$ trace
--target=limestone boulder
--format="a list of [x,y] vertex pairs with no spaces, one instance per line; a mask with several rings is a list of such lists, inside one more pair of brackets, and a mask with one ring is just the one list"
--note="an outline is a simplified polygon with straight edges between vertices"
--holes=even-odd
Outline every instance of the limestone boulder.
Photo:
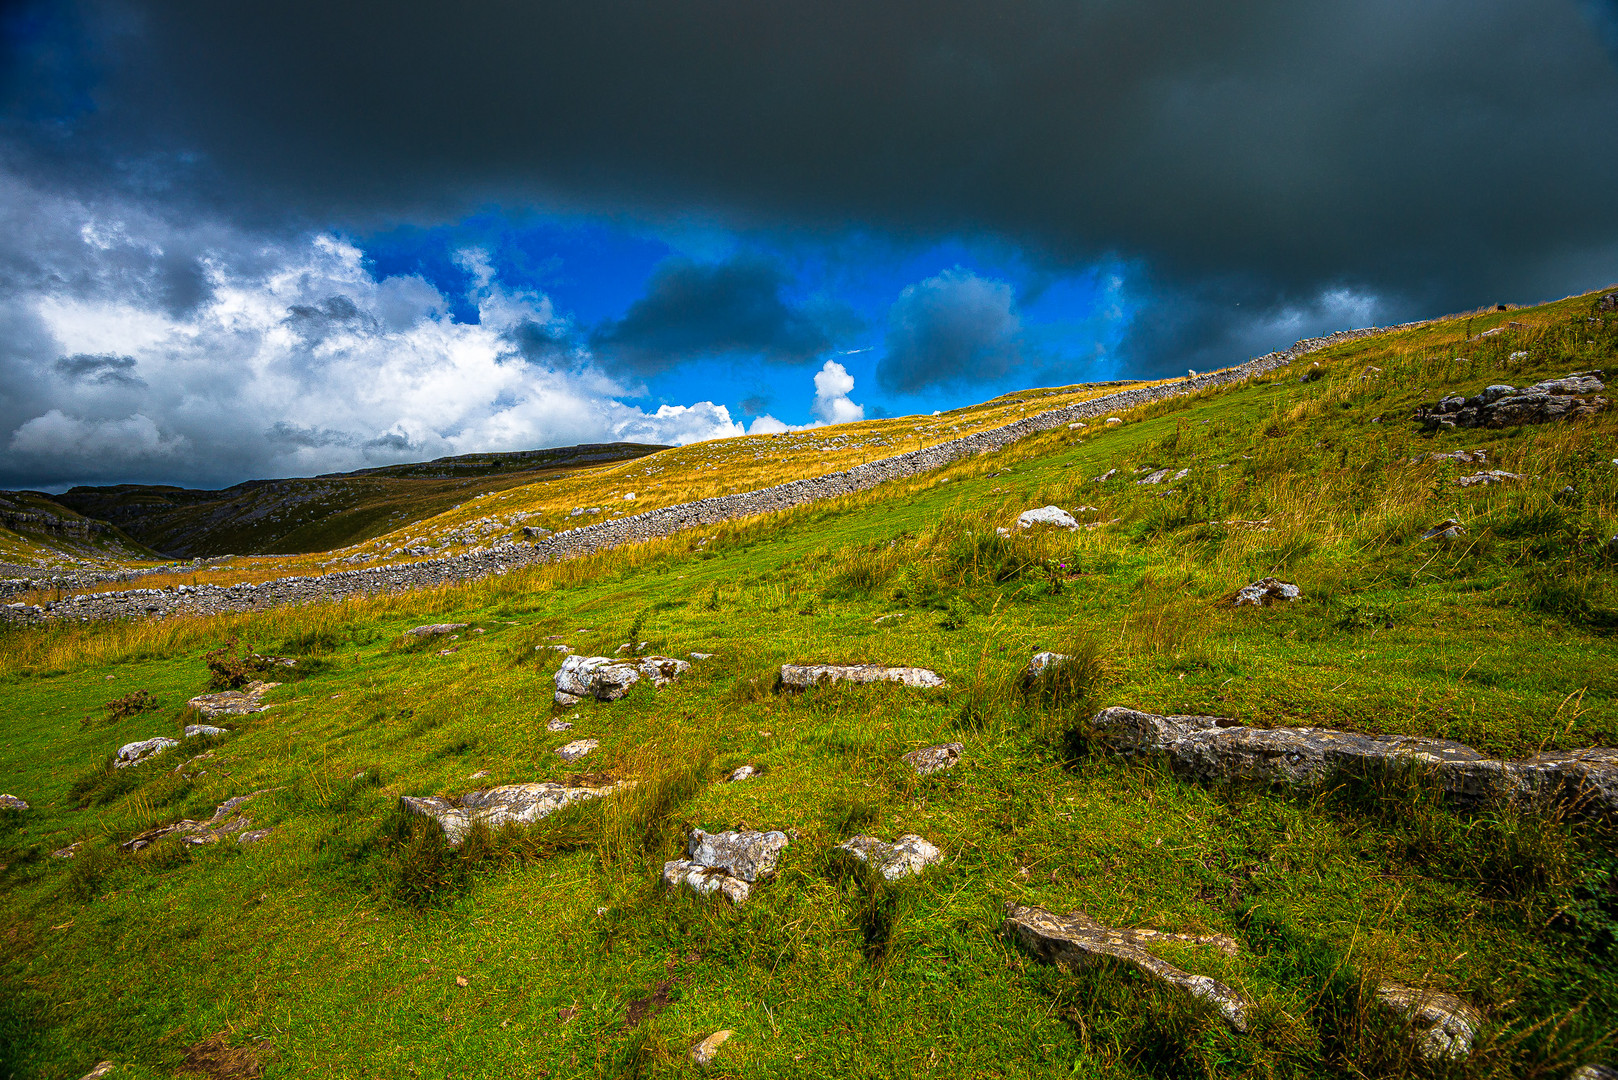
[[1066,511],[1054,505],[1048,505],[1041,508],[1026,510],[1019,514],[1017,521],[1018,527],[1026,529],[1039,525],[1044,525],[1067,529],[1076,529],[1080,526],[1075,518]]
[[1301,599],[1301,591],[1298,586],[1267,577],[1243,587],[1237,591],[1233,606],[1253,606],[1266,607],[1278,602],[1293,602]]
[[264,694],[282,684],[273,682],[254,681],[239,690],[230,690],[197,696],[189,700],[187,704],[198,712],[206,719],[215,719],[230,716],[241,716],[264,711],[270,708],[262,700]]
[[470,625],[466,623],[436,623],[417,626],[405,631],[407,635],[419,637],[429,637],[452,633],[465,629]]
[[602,785],[566,785],[552,782],[515,784],[477,790],[456,797],[434,796],[400,796],[402,810],[438,821],[450,845],[459,845],[474,825],[480,822],[495,830],[507,824],[531,825],[574,802],[602,797],[628,786],[628,782],[621,781]]
[[227,729],[205,724],[191,724],[184,728],[184,738],[193,738],[223,735],[228,733]]
[[118,750],[113,767],[120,768],[134,767],[145,763],[162,754],[171,748],[180,745],[178,740],[165,737],[155,737],[151,739],[126,744]]
[[864,684],[868,683],[891,682],[915,688],[940,688],[946,685],[945,680],[935,672],[925,668],[863,664],[834,665],[828,664],[789,665],[781,667],[780,680],[782,687],[792,690],[804,690],[817,686],[841,682]]
[[949,743],[919,749],[903,755],[902,760],[911,766],[919,777],[953,768],[959,761],[965,746],[960,743]]
[[575,761],[587,755],[599,746],[599,740],[592,738],[574,740],[554,751],[565,761]]
[[1459,1060],[1469,1056],[1476,1033],[1484,1018],[1480,1011],[1454,995],[1390,982],[1381,982],[1376,988],[1376,998],[1379,1004],[1399,1014],[1407,1023],[1418,1051],[1423,1057],[1434,1060]]
[[739,904],[748,899],[753,884],[774,875],[781,853],[790,843],[788,836],[780,831],[737,830],[711,834],[696,828],[687,840],[686,858],[665,862],[662,879],[671,887],[684,886],[705,896],[718,892]]
[[894,881],[907,876],[920,875],[926,867],[941,861],[942,855],[939,849],[918,835],[906,833],[891,843],[869,836],[856,836],[838,845],[838,849],[872,866],[885,880]]
[[1465,806],[1496,799],[1524,802],[1551,802],[1587,816],[1618,817],[1618,748],[1604,747],[1543,753],[1522,760],[1494,760],[1457,741],[1400,735],[1365,735],[1323,728],[1252,728],[1226,718],[1203,716],[1165,716],[1114,706],[1098,713],[1090,722],[1102,741],[1120,754],[1163,755],[1177,772],[1202,781],[1314,786],[1338,775],[1373,777],[1402,775],[1413,770],[1428,774],[1452,801]]
[[630,688],[643,679],[649,680],[655,687],[661,687],[689,670],[691,662],[663,656],[651,656],[621,660],[600,656],[589,657],[577,654],[566,657],[553,677],[556,692],[555,699],[558,704],[571,705],[586,698],[608,701],[618,700],[627,694]]
[[21,798],[10,794],[0,794],[0,810],[21,812],[30,809],[29,804]]
[[1106,957],[1122,961],[1157,979],[1211,1004],[1233,1029],[1246,1031],[1248,1002],[1232,988],[1208,976],[1189,973],[1151,954],[1147,946],[1167,942],[1208,946],[1230,955],[1236,955],[1237,944],[1227,936],[1174,934],[1151,930],[1120,929],[1103,925],[1080,911],[1061,917],[1041,907],[1019,905],[1013,902],[1006,905],[1006,926],[1010,933],[1028,950],[1044,961],[1070,968],[1086,966]]
[[1412,417],[1430,430],[1485,427],[1490,428],[1546,423],[1593,415],[1606,409],[1610,402],[1598,394],[1605,388],[1598,372],[1577,372],[1561,378],[1543,381],[1521,389],[1505,384],[1490,385],[1471,397],[1453,394],[1432,405],[1419,408]]

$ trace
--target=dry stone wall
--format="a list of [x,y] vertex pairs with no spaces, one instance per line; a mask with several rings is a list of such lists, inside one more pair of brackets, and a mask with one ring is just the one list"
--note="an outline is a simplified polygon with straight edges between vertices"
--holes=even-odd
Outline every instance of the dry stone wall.
[[109,618],[248,611],[434,586],[504,573],[526,565],[562,560],[731,520],[785,510],[813,502],[864,491],[884,483],[936,470],[964,457],[995,451],[1026,437],[1089,418],[1102,417],[1148,403],[1262,375],[1292,362],[1297,357],[1354,339],[1398,329],[1372,327],[1307,339],[1233,368],[1163,384],[1137,387],[1052,410],[1005,425],[834,473],[748,492],[678,504],[627,517],[559,532],[530,543],[506,543],[457,555],[405,564],[299,576],[228,586],[206,585],[104,592],[70,597],[40,605],[12,604],[0,607],[0,618],[18,622],[51,619],[95,620]]

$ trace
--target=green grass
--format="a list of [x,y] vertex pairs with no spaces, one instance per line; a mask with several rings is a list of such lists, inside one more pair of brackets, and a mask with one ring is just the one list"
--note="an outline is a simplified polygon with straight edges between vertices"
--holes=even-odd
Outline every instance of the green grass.
[[[1618,532],[1618,422],[1422,437],[1405,417],[1442,392],[1614,364],[1618,322],[1586,323],[1588,300],[1507,314],[1528,327],[1455,349],[1465,320],[1354,343],[1317,356],[1328,374],[1305,385],[1289,374],[1134,412],[1119,429],[1056,432],[856,497],[444,590],[254,615],[7,632],[0,640],[0,786],[35,806],[0,823],[0,1076],[73,1076],[108,1058],[130,1077],[170,1076],[205,1038],[264,1050],[265,1076],[654,1076],[692,1073],[686,1049],[718,1027],[737,1031],[708,1071],[719,1076],[1564,1076],[1574,1065],[1615,1056],[1618,841],[1601,826],[1494,807],[1457,815],[1417,783],[1290,793],[1198,786],[1094,747],[1083,721],[1102,705],[1456,738],[1498,755],[1618,742],[1611,612],[1618,608],[1606,538]],[[1235,986],[1255,1002],[1253,1030],[1241,1035],[1131,972],[1107,964],[1073,973],[1036,964],[1001,932],[1005,901],[1087,912],[1108,924],[1233,935],[1241,954],[1164,946],[1165,958]],[[185,699],[208,688],[204,654],[233,637],[244,650],[311,660],[192,769],[106,770],[118,744],[180,730]],[[398,796],[600,773],[638,781],[621,796],[575,806],[530,830],[477,834],[458,850],[397,812]],[[796,829],[777,876],[740,908],[663,892],[657,873],[691,826]],[[600,654],[635,636],[672,655],[718,653],[663,690],[557,711],[550,703],[554,640]],[[1368,997],[1378,977],[1447,989],[1488,1010],[1489,1023],[1467,1063],[1421,1063]],[[275,833],[260,845],[115,851],[118,839],[264,788],[244,812]],[[830,687],[795,696],[773,689],[780,663],[864,659],[936,668],[948,690]],[[946,854],[923,879],[885,886],[832,855],[841,838],[919,832]],[[1406,464],[1416,452],[1485,447],[1492,466],[1533,476],[1517,487],[1458,489],[1449,464]],[[1020,510],[1052,502],[1116,524],[1062,535],[998,536]],[[1267,574],[1300,584],[1305,601],[1282,609],[1232,609],[1233,590]],[[898,757],[947,740],[967,746],[958,768],[918,780]],[[412,646],[402,631],[427,621],[465,621],[486,632]],[[1079,657],[1029,689],[1016,674],[1042,648]],[[115,718],[104,703],[147,689],[160,707]],[[1435,546],[1419,532],[1450,516],[1467,526],[1463,540]],[[1146,467],[1194,470],[1170,488],[1134,484]],[[570,767],[551,751],[582,735],[602,746]],[[741,785],[720,778],[745,762],[763,773]],[[572,732],[548,733],[546,719],[577,714]],[[48,854],[80,839],[74,861]]]

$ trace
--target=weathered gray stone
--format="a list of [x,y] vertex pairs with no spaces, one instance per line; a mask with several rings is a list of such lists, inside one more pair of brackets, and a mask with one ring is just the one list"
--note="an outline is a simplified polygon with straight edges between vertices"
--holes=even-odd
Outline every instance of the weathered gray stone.
[[[186,845],[199,846],[215,843],[227,835],[239,834],[252,828],[251,819],[238,813],[240,806],[271,789],[265,789],[228,799],[218,807],[210,819],[202,822],[185,819],[143,831],[118,846],[123,851],[139,851],[160,839],[173,836]],[[269,830],[259,830],[266,835]]]
[[693,1064],[700,1066],[705,1066],[711,1063],[715,1058],[721,1045],[734,1035],[733,1030],[723,1029],[713,1033],[692,1046],[689,1056]]
[[690,662],[663,656],[651,656],[635,659],[615,660],[610,657],[569,655],[552,678],[556,689],[555,699],[558,704],[571,705],[589,696],[603,701],[617,700],[625,696],[633,685],[645,678],[658,688],[689,670]]
[[416,626],[404,632],[408,635],[422,637],[428,637],[451,633],[467,628],[469,624],[465,623],[438,623]]
[[752,884],[773,875],[781,852],[790,842],[786,834],[779,831],[730,831],[714,834],[695,828],[688,839],[685,858],[665,862],[662,877],[670,887],[684,885],[703,895],[721,892],[735,903],[743,903],[750,894]]
[[1027,529],[1037,525],[1047,525],[1067,529],[1076,529],[1080,524],[1068,513],[1055,505],[1048,505],[1040,508],[1023,511],[1017,518],[1018,527]]
[[787,689],[802,690],[821,685],[840,682],[861,683],[892,682],[915,688],[936,688],[946,686],[945,679],[929,669],[913,667],[892,667],[874,664],[858,664],[840,665],[822,664],[792,665],[782,665],[780,676],[781,685]]
[[203,724],[191,724],[184,727],[184,737],[189,738],[223,735],[228,733],[227,729]]
[[1265,607],[1279,601],[1293,602],[1301,599],[1301,591],[1296,585],[1280,581],[1274,578],[1265,578],[1241,588],[1236,594],[1234,606],[1256,606]]
[[855,836],[841,844],[837,848],[869,864],[887,880],[892,881],[911,875],[920,875],[926,866],[942,861],[942,854],[938,848],[916,834],[906,834],[891,843],[869,836]]
[[206,719],[214,719],[229,716],[240,716],[264,711],[270,707],[262,702],[263,695],[281,683],[254,681],[240,690],[230,690],[197,696],[188,701],[187,705],[196,710]]
[[555,753],[565,761],[575,761],[587,755],[599,746],[599,740],[592,738],[586,738],[571,742],[557,749]]
[[526,825],[533,824],[570,803],[604,796],[630,785],[626,780],[602,785],[567,785],[546,782],[507,785],[472,791],[457,797],[429,796],[401,796],[400,804],[405,811],[437,820],[451,846],[460,844],[475,823],[481,822],[493,830],[510,823]]
[[1006,925],[1023,945],[1041,959],[1070,968],[1088,965],[1103,957],[1115,958],[1213,1005],[1233,1028],[1245,1032],[1247,1003],[1235,990],[1211,977],[1191,974],[1151,954],[1146,946],[1166,942],[1211,946],[1229,955],[1236,955],[1237,945],[1229,936],[1172,934],[1151,930],[1130,930],[1104,926],[1080,911],[1064,917],[1037,906],[1024,906],[1011,902],[1006,905]]
[[1492,759],[1463,744],[1448,740],[1396,735],[1365,735],[1320,728],[1249,728],[1231,719],[1203,716],[1162,716],[1114,706],[1096,714],[1091,724],[1110,747],[1123,754],[1162,754],[1176,770],[1200,780],[1312,786],[1340,773],[1376,778],[1416,770],[1429,774],[1452,800],[1465,806],[1494,799],[1534,802],[1549,801],[1590,816],[1618,816],[1618,747],[1542,753],[1516,762]]
[[1485,427],[1490,428],[1543,423],[1592,415],[1607,408],[1609,400],[1596,395],[1605,388],[1597,372],[1578,372],[1559,379],[1548,380],[1520,389],[1503,384],[1491,385],[1469,399],[1453,394],[1433,405],[1418,409],[1411,419],[1421,421],[1428,429]]
[[[1618,1069],[1611,1068],[1597,1063],[1592,1063],[1581,1066],[1569,1075],[1569,1080],[1618,1080]],[[1618,297],[1618,294],[1612,294],[1607,298]]]
[[574,725],[569,721],[558,718],[553,718],[546,723],[547,730],[553,732],[563,732],[571,729]]
[[1456,479],[1457,485],[1463,487],[1480,486],[1488,486],[1508,481],[1522,480],[1528,478],[1523,474],[1517,474],[1502,470],[1495,469],[1481,472]]
[[957,764],[964,749],[962,743],[949,743],[919,749],[903,755],[902,760],[911,765],[918,776],[923,776],[936,772],[952,768]]
[[743,765],[732,771],[727,777],[727,781],[733,783],[748,780],[757,774],[755,767],[751,765]]
[[1457,539],[1465,535],[1465,528],[1455,519],[1447,519],[1422,533],[1422,540],[1441,540]]
[[178,740],[165,737],[156,737],[147,740],[126,744],[119,749],[114,764],[115,769],[141,765],[165,752],[172,747],[180,745]]
[[1071,659],[1068,655],[1050,651],[1044,651],[1035,654],[1021,672],[1019,678],[1021,685],[1025,687],[1031,686],[1048,670],[1064,661]]
[[1459,1060],[1469,1055],[1478,1028],[1483,1021],[1482,1013],[1456,996],[1391,982],[1381,982],[1376,989],[1376,997],[1379,1003],[1404,1017],[1409,1025],[1419,1053],[1428,1059]]
[[99,1063],[89,1072],[83,1076],[80,1080],[99,1080],[111,1074],[114,1070],[114,1064],[109,1061],[104,1061]]
[[25,811],[30,809],[29,804],[21,798],[10,794],[0,794],[0,810],[19,811]]

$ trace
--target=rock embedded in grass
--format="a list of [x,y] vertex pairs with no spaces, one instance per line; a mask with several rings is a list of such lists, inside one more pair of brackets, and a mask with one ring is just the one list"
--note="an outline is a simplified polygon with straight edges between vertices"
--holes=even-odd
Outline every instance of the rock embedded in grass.
[[1192,935],[1114,928],[1103,925],[1080,911],[1061,917],[1041,907],[1007,903],[1005,924],[1020,942],[1042,960],[1071,968],[1085,966],[1105,957],[1120,960],[1215,1007],[1231,1027],[1239,1031],[1247,1030],[1247,1001],[1232,988],[1208,976],[1190,974],[1148,952],[1148,945],[1166,942],[1210,946],[1228,955],[1236,955],[1236,942],[1223,935]]
[[1032,686],[1045,672],[1063,662],[1072,659],[1069,655],[1051,651],[1042,651],[1034,655],[1020,673],[1019,680],[1021,685],[1025,688]]
[[565,761],[575,761],[587,755],[599,746],[599,740],[592,738],[587,738],[574,741],[556,749],[555,753]]
[[626,786],[628,782],[621,781],[602,785],[567,785],[551,782],[514,784],[472,791],[457,797],[431,796],[400,796],[400,806],[406,812],[435,819],[440,824],[449,843],[453,846],[460,844],[474,824],[481,822],[493,830],[508,824],[532,825],[570,803],[608,795]]
[[938,848],[916,834],[906,834],[891,843],[869,836],[856,836],[838,845],[838,849],[872,866],[885,880],[894,881],[907,876],[920,875],[927,866],[941,861],[943,855]]
[[470,625],[466,623],[438,623],[417,626],[405,631],[406,635],[421,637],[428,637],[452,633],[466,628]]
[[1215,782],[1241,781],[1281,785],[1314,786],[1336,776],[1375,778],[1403,776],[1413,769],[1425,771],[1452,801],[1466,806],[1501,799],[1522,802],[1548,802],[1591,817],[1618,817],[1618,748],[1605,747],[1544,753],[1514,761],[1487,758],[1469,746],[1449,740],[1399,735],[1364,735],[1322,728],[1250,728],[1230,719],[1205,716],[1165,716],[1113,706],[1098,713],[1090,723],[1104,742],[1120,754],[1163,754],[1176,770],[1200,780]]
[[734,1035],[734,1031],[727,1029],[722,1029],[711,1034],[694,1045],[691,1049],[689,1056],[693,1064],[700,1066],[706,1066],[713,1061],[721,1045]]
[[732,771],[727,777],[727,782],[735,783],[747,780],[756,775],[757,771],[753,765],[743,765]]
[[[173,836],[183,843],[194,847],[215,843],[227,835],[243,834],[252,827],[252,820],[238,813],[241,806],[266,792],[263,790],[228,799],[217,807],[209,821],[202,822],[185,819],[144,831],[118,845],[121,851],[139,851],[166,837]],[[255,840],[267,835],[270,830],[259,830]]]
[[1607,408],[1609,400],[1596,395],[1605,388],[1598,372],[1574,372],[1560,379],[1546,380],[1520,389],[1504,384],[1491,385],[1469,398],[1454,393],[1431,405],[1418,408],[1411,418],[1430,430],[1485,427],[1492,428],[1544,423],[1593,415]]
[[180,745],[178,740],[161,736],[150,739],[126,744],[117,751],[114,767],[119,768],[138,766],[162,754],[172,747]]
[[1480,1011],[1454,995],[1385,981],[1378,984],[1375,995],[1378,1003],[1404,1017],[1410,1026],[1412,1037],[1420,1054],[1430,1060],[1461,1060],[1470,1054],[1476,1033],[1484,1018]]
[[227,729],[205,724],[190,724],[184,728],[184,738],[191,738],[223,735],[228,733]]
[[958,763],[964,748],[962,743],[949,743],[919,749],[903,755],[902,760],[911,765],[917,775],[922,776],[952,768]]
[[546,723],[547,730],[553,732],[561,732],[571,730],[574,725],[569,721],[563,720],[559,718],[553,718]]
[[270,707],[262,702],[262,696],[271,689],[278,687],[281,683],[254,681],[240,690],[229,690],[197,696],[187,702],[188,706],[200,713],[206,719],[214,719],[227,716],[240,716],[264,711]]
[[1443,540],[1456,539],[1465,535],[1465,529],[1457,519],[1447,519],[1422,533],[1422,540]]
[[1077,529],[1080,525],[1068,512],[1054,505],[1048,505],[1040,508],[1026,510],[1019,514],[1017,520],[1018,527],[1026,529],[1039,525],[1047,525],[1067,529]]
[[1301,598],[1301,591],[1298,586],[1267,577],[1243,587],[1237,591],[1234,601],[1234,606],[1255,606],[1266,607],[1278,601],[1294,602]]
[[790,844],[788,836],[780,831],[737,830],[711,834],[696,828],[688,837],[685,859],[667,861],[663,868],[663,879],[671,887],[683,885],[702,895],[720,892],[737,904],[744,902],[750,894],[752,885],[774,875],[781,852]]
[[567,657],[552,678],[556,689],[555,700],[558,704],[571,705],[588,697],[604,701],[617,700],[625,696],[633,685],[645,678],[656,687],[660,687],[684,674],[690,667],[690,662],[663,656],[651,656],[630,660],[619,660],[600,656],[588,657],[576,654]]
[[30,809],[29,804],[21,798],[10,794],[0,794],[0,810],[17,811],[25,811]]
[[1509,480],[1513,481],[1527,479],[1526,475],[1496,469],[1485,471],[1456,479],[1457,485],[1463,487],[1480,486],[1488,486],[1504,482]]
[[1618,1069],[1611,1068],[1597,1063],[1592,1063],[1581,1066],[1569,1075],[1569,1080],[1618,1080]]
[[821,685],[842,682],[861,684],[891,682],[915,688],[941,688],[947,684],[943,678],[929,669],[914,667],[892,667],[874,664],[810,664],[806,665],[783,665],[780,674],[781,685],[787,689],[802,690]]

